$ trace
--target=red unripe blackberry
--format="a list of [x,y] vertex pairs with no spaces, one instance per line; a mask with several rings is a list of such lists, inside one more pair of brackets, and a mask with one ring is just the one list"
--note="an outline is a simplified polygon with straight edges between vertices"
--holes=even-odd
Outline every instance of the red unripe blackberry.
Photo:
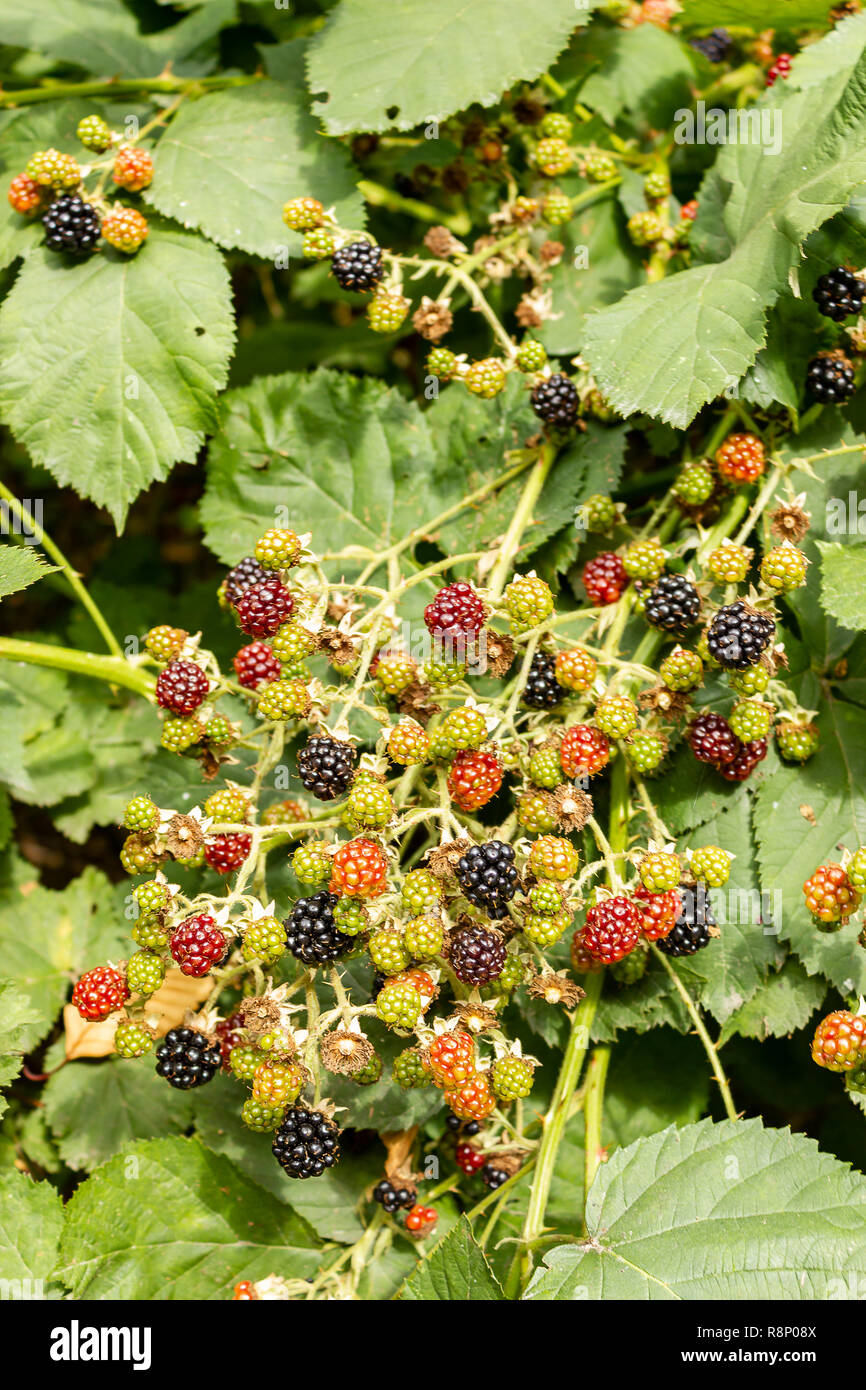
[[335,960],[353,949],[353,939],[339,932],[335,924],[333,910],[338,900],[336,895],[324,891],[296,902],[286,923],[287,945],[292,954],[306,965],[315,965]]
[[479,925],[473,925],[461,929],[452,936],[449,945],[449,958],[454,975],[463,983],[475,986],[486,984],[498,978],[502,971],[506,958],[505,942],[499,933]]
[[252,841],[251,836],[241,833],[217,835],[206,841],[204,849],[204,856],[207,863],[216,872],[224,874],[237,870],[246,860],[250,852]]
[[638,944],[643,924],[643,919],[638,905],[626,896],[620,895],[600,901],[587,912],[586,923],[582,933],[582,947],[595,959],[604,964],[610,964],[623,958]]
[[243,631],[251,636],[261,638],[274,634],[280,626],[290,618],[294,608],[294,598],[277,578],[271,577],[244,590],[235,606],[238,620]]
[[455,1160],[459,1168],[466,1174],[472,1176],[486,1165],[486,1158],[476,1147],[468,1143],[458,1143],[455,1150]]
[[812,296],[821,314],[839,323],[851,315],[860,313],[866,291],[866,281],[845,266],[839,266],[821,276],[813,289]]
[[523,702],[530,708],[541,709],[553,708],[562,701],[567,692],[556,680],[555,658],[551,653],[536,651],[533,656],[522,695]]
[[853,885],[846,870],[838,863],[830,863],[818,867],[803,885],[807,908],[813,916],[824,924],[846,920],[859,907],[860,895]]
[[265,642],[256,641],[240,649],[233,659],[233,665],[240,684],[249,689],[255,689],[264,683],[268,683],[279,678],[282,670],[281,664],[270,647]]
[[766,738],[759,738],[743,744],[733,760],[718,769],[721,774],[726,780],[734,782],[744,781],[751,775],[758,763],[765,758],[768,750],[768,743]]
[[359,240],[345,245],[334,252],[331,262],[333,273],[340,287],[345,290],[364,291],[372,290],[384,276],[383,254],[380,247],[365,240]]
[[789,77],[792,63],[792,55],[786,53],[782,53],[777,56],[775,61],[768,70],[766,77],[766,85],[768,88],[773,86],[778,78],[785,80]]
[[424,1206],[420,1204],[416,1204],[408,1211],[405,1223],[406,1229],[410,1234],[422,1237],[431,1232],[437,1223],[438,1219],[438,1214],[434,1208]]
[[729,436],[715,453],[715,462],[720,476],[729,482],[744,484],[752,483],[764,473],[766,464],[764,445],[756,435],[749,433],[734,433]]
[[235,606],[244,592],[250,587],[267,581],[271,576],[254,556],[247,556],[229,571],[223,583],[222,590],[228,603]]
[[219,1044],[222,1062],[222,1069],[226,1072],[230,1071],[230,1065],[231,1055],[235,1047],[246,1044],[244,1034],[239,1031],[243,1025],[242,1015],[235,1013],[217,1023],[214,1031]]
[[126,981],[120,971],[110,966],[101,966],[90,970],[80,977],[73,990],[72,1001],[82,1018],[88,1021],[101,1021],[120,1008],[129,995]]
[[173,959],[185,975],[198,978],[205,975],[225,958],[227,951],[227,942],[224,934],[216,925],[213,916],[203,913],[187,919],[178,926],[171,937],[170,950]]
[[682,634],[698,621],[701,607],[700,595],[694,585],[681,575],[664,575],[653,586],[646,599],[644,614],[650,625],[667,632]]
[[112,179],[118,186],[134,192],[140,191],[151,184],[153,176],[153,164],[151,156],[147,151],[134,147],[124,146],[117,150],[112,171]]
[[37,209],[41,201],[43,190],[41,185],[24,173],[17,176],[11,181],[8,192],[8,201],[15,211],[23,215],[27,215]]
[[850,1071],[866,1057],[866,1017],[846,1010],[838,1010],[825,1017],[817,1027],[811,1047],[812,1057],[816,1064],[835,1072]]
[[464,1119],[481,1120],[485,1118],[495,1109],[496,1099],[485,1073],[477,1073],[455,1088],[447,1090],[445,1097],[450,1108],[454,1114]]
[[471,1035],[461,1031],[450,1031],[435,1036],[428,1048],[427,1059],[435,1084],[442,1088],[451,1088],[457,1086],[475,1073],[475,1043]]
[[700,761],[710,763],[720,766],[732,762],[743,748],[741,742],[733,732],[724,717],[714,712],[705,712],[697,716],[689,727],[687,734],[687,739],[694,755]]
[[183,659],[177,659],[170,662],[158,676],[156,684],[156,698],[159,705],[179,715],[190,715],[201,705],[209,690],[209,682],[206,674],[196,663]]
[[190,1089],[211,1081],[220,1067],[221,1059],[219,1047],[202,1034],[192,1029],[184,1028],[170,1030],[156,1052],[156,1073],[163,1077],[174,1087],[180,1089]]
[[641,884],[635,889],[633,897],[642,915],[642,932],[645,939],[651,941],[657,941],[668,935],[674,926],[680,913],[681,907],[680,890],[676,888],[660,892],[649,891]]
[[321,801],[330,801],[343,794],[347,789],[352,777],[355,755],[351,745],[327,736],[313,736],[298,756],[298,769],[300,778],[305,788]]
[[628,577],[620,557],[614,552],[602,552],[583,567],[582,581],[588,597],[593,606],[602,606],[617,602],[628,585]]
[[503,769],[499,758],[492,752],[485,750],[470,750],[457,753],[450,768],[447,781],[449,793],[458,807],[469,814],[487,804],[496,794],[502,785]]
[[563,429],[571,427],[577,419],[579,407],[579,398],[577,390],[570,378],[561,373],[556,373],[538,382],[531,392],[532,407],[536,415],[547,424]]
[[581,775],[595,776],[609,762],[611,754],[611,744],[609,738],[599,729],[589,724],[579,724],[566,729],[560,748],[560,759],[563,772],[567,778],[574,779]]
[[490,840],[484,844],[471,846],[457,863],[455,872],[462,891],[469,902],[497,918],[505,916],[508,902],[514,897],[518,883],[518,876],[514,861],[514,851],[512,845],[496,840]]
[[329,887],[332,894],[371,898],[380,896],[387,888],[387,877],[388,861],[383,851],[375,841],[364,838],[356,838],[340,847],[332,857],[332,874]]
[[464,581],[458,581],[441,589],[424,610],[424,619],[429,632],[437,638],[476,637],[483,625],[485,616],[484,605],[471,584]]

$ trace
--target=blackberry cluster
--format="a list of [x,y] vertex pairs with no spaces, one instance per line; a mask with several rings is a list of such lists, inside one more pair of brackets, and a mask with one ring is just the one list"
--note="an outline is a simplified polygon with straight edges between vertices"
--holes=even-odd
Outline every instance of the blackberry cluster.
[[566,429],[574,425],[577,419],[579,407],[579,396],[574,383],[565,374],[557,373],[535,384],[531,394],[531,404],[536,415],[547,424]]
[[554,708],[568,692],[556,681],[555,656],[538,650],[533,656],[522,697],[525,704],[531,708],[540,709]]
[[42,220],[46,231],[46,246],[53,251],[82,255],[94,249],[100,237],[100,219],[95,209],[76,194],[59,197],[49,208]]
[[334,275],[343,290],[367,291],[372,290],[382,279],[384,272],[382,252],[380,247],[364,240],[360,240],[348,244],[334,252],[331,263]]
[[323,891],[310,897],[298,900],[285,924],[288,950],[298,959],[308,965],[315,965],[335,960],[352,949],[352,940],[339,932],[334,922],[333,909],[338,900],[336,895]]
[[845,266],[840,266],[822,275],[818,280],[812,293],[820,313],[839,323],[851,315],[860,313],[866,291],[866,282]]
[[300,1106],[293,1106],[287,1110],[272,1142],[272,1152],[290,1178],[304,1179],[320,1175],[338,1161],[340,1154],[339,1142],[340,1132],[336,1125],[320,1113]]
[[300,778],[305,788],[321,801],[330,801],[342,795],[348,788],[353,772],[354,754],[350,745],[326,736],[314,736],[298,756],[298,769]]
[[730,50],[732,41],[728,31],[723,28],[715,28],[708,36],[694,38],[689,41],[691,47],[698,51],[710,62],[715,64],[724,61]]
[[265,582],[270,576],[256,558],[251,555],[243,559],[228,572],[224,581],[223,590],[226,599],[232,606],[236,605],[245,590],[254,585]]
[[473,845],[459,860],[456,867],[456,875],[465,896],[470,903],[486,911],[493,917],[501,917],[505,915],[507,904],[514,896],[518,885],[518,876],[514,861],[514,851],[511,845],[495,840],[491,840],[482,845]]
[[694,585],[681,575],[663,575],[655,584],[647,597],[645,607],[645,617],[652,626],[664,631],[683,634],[698,621],[701,605],[700,595]]
[[819,354],[808,363],[806,375],[806,390],[819,403],[837,404],[847,399],[853,394],[855,387],[853,365],[845,355]]
[[202,1034],[190,1028],[185,1027],[169,1031],[156,1051],[156,1073],[163,1077],[174,1087],[180,1089],[190,1089],[211,1081],[221,1066],[221,1052],[219,1044],[213,1044]]
[[415,1204],[416,1194],[413,1189],[406,1187],[395,1188],[392,1182],[388,1179],[384,1179],[375,1186],[373,1193],[373,1200],[383,1207],[385,1213],[392,1214],[402,1208],[410,1209]]
[[714,616],[707,632],[707,648],[712,657],[724,668],[730,670],[744,670],[755,665],[771,642],[775,632],[775,622],[768,616],[757,612],[739,599],[733,604],[720,608]]
[[480,1171],[481,1178],[486,1187],[491,1190],[495,1190],[504,1184],[509,1178],[510,1174],[505,1170],[496,1166],[495,1162],[491,1161],[484,1164]]
[[716,926],[716,920],[710,906],[705,888],[701,884],[694,888],[682,888],[681,893],[681,907],[674,926],[668,935],[657,942],[658,946],[664,953],[675,957],[693,954],[708,945],[712,939],[710,929]]
[[505,942],[499,934],[480,925],[474,925],[463,928],[455,933],[450,942],[449,957],[452,969],[457,979],[472,986],[486,985],[501,975],[506,959]]

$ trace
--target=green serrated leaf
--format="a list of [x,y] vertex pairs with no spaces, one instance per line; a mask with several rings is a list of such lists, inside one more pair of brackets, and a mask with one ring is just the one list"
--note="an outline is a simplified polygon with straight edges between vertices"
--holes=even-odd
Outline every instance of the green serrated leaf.
[[397,1298],[406,1301],[500,1301],[504,1295],[487,1262],[486,1257],[474,1238],[468,1221],[463,1217],[458,1224],[430,1253],[398,1291]]
[[114,1057],[99,1061],[70,1061],[51,1076],[42,1093],[46,1116],[62,1157],[71,1168],[89,1171],[135,1140],[161,1137],[182,1132],[190,1125],[192,1106],[189,1094],[168,1094],[165,1081],[156,1075],[152,1055],[131,1061]]
[[763,1040],[771,1036],[788,1036],[806,1025],[814,1012],[820,1007],[826,994],[826,983],[821,976],[810,976],[798,961],[789,958],[780,971],[772,973],[745,1004],[728,1017],[721,1030],[718,1041],[720,1046],[735,1034]]
[[693,53],[672,34],[652,24],[644,24],[632,29],[614,29],[604,34],[600,43],[596,38],[596,49],[601,48],[602,62],[580,87],[580,103],[598,112],[611,127],[623,113],[627,112],[638,118],[642,126],[658,129],[668,124],[677,110],[690,104],[694,70]]
[[821,600],[823,608],[846,628],[860,630],[866,629],[866,544],[852,545],[815,540],[821,558]]
[[63,1208],[60,1196],[49,1183],[37,1182],[24,1174],[13,1172],[0,1175],[0,1279],[10,1282],[7,1298],[55,1298],[60,1296],[60,1289],[52,1281],[63,1224]]
[[19,591],[35,583],[58,567],[49,564],[30,546],[25,547],[8,544],[0,544],[0,598]]

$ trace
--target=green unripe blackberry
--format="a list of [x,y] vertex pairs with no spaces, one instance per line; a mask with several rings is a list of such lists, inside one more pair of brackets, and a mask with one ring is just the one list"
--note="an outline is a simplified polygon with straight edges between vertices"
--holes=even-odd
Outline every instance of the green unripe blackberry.
[[435,690],[444,690],[450,688],[464,679],[467,673],[467,666],[465,662],[457,660],[444,660],[431,658],[422,666],[422,674],[425,681]]
[[719,669],[719,664],[709,649],[707,638],[707,632],[705,628],[701,633],[695,645],[698,654],[706,670],[707,669]]
[[524,1058],[508,1054],[495,1060],[491,1070],[491,1082],[496,1095],[505,1102],[525,1098],[530,1094],[533,1084],[533,1065]]
[[163,721],[161,737],[161,745],[169,751],[176,753],[181,753],[201,741],[205,732],[205,726],[195,715],[185,717],[167,718]]
[[61,189],[75,188],[81,181],[81,172],[77,160],[72,156],[53,149],[36,152],[27,163],[25,170],[26,175],[40,186]]
[[622,559],[623,567],[630,578],[653,583],[663,573],[667,557],[667,553],[657,540],[650,539],[635,542],[627,547]]
[[374,932],[369,938],[368,949],[371,960],[381,973],[389,976],[401,973],[409,964],[409,956],[406,950],[401,933],[393,927],[384,927]]
[[866,847],[860,847],[854,854],[847,868],[848,877],[851,884],[856,891],[862,894],[866,894]]
[[542,204],[542,216],[551,226],[558,226],[567,224],[573,216],[573,209],[571,200],[567,195],[560,193],[551,193],[544,198]]
[[249,815],[250,803],[248,798],[239,788],[227,787],[213,793],[205,800],[204,809],[206,816],[218,821],[226,823],[242,823],[247,821]]
[[553,790],[561,783],[563,775],[561,767],[559,749],[554,745],[549,746],[543,745],[534,749],[529,760],[529,775],[531,780],[536,786],[549,790]]
[[764,665],[757,665],[741,671],[732,671],[727,673],[728,685],[739,694],[746,696],[751,696],[763,693],[767,688],[770,678],[769,670]]
[[545,348],[540,342],[530,339],[525,339],[518,349],[515,360],[519,370],[525,373],[531,373],[539,371],[547,361],[547,353]]
[[765,738],[771,727],[774,712],[773,707],[758,700],[740,700],[733,708],[728,716],[728,725],[743,743]]
[[438,347],[431,350],[426,361],[427,371],[441,380],[450,380],[454,375],[458,366],[457,356],[447,347]]
[[304,232],[319,227],[325,218],[325,210],[320,201],[309,196],[303,196],[290,199],[284,206],[282,212],[282,220],[292,231]]
[[558,177],[566,173],[572,165],[573,159],[572,151],[564,139],[555,137],[541,139],[536,150],[536,160],[537,166],[541,173],[547,177]]
[[381,1057],[374,1053],[365,1066],[352,1074],[350,1080],[357,1085],[364,1086],[374,1085],[382,1076],[383,1065]]
[[298,846],[292,857],[292,867],[299,883],[304,887],[317,887],[331,879],[331,856],[327,848],[323,843],[313,841]]
[[405,873],[401,886],[401,899],[405,910],[415,916],[437,908],[441,902],[443,894],[442,884],[428,869],[418,868]]
[[685,505],[695,507],[704,505],[710,499],[715,487],[715,480],[712,472],[706,465],[699,462],[693,462],[684,466],[673,485],[673,494]]
[[649,210],[635,212],[628,220],[627,229],[629,237],[636,247],[647,247],[662,239],[664,232],[664,225],[656,212]]
[[549,834],[556,828],[558,821],[556,806],[550,794],[543,790],[530,788],[521,795],[517,810],[518,824],[529,833],[533,835]]
[[138,833],[134,832],[128,836],[121,849],[119,857],[122,866],[126,873],[133,875],[145,873],[153,869],[160,860],[154,846],[146,842]]
[[545,114],[540,124],[540,134],[544,137],[570,141],[573,129],[571,120],[563,113],[551,111]]
[[601,150],[589,152],[583,162],[583,173],[585,178],[591,182],[598,183],[605,182],[617,176],[618,168],[615,159],[608,153]]
[[710,845],[693,849],[690,859],[691,872],[696,879],[705,883],[712,888],[722,888],[729,880],[731,855],[718,846]]
[[746,579],[751,565],[752,551],[745,547],[737,545],[726,538],[707,558],[706,566],[708,572],[716,584],[721,585],[741,583]]
[[672,691],[683,692],[697,688],[701,684],[703,677],[703,663],[697,653],[678,646],[660,663],[659,674],[664,684]]
[[411,302],[401,295],[394,294],[378,293],[367,308],[367,316],[371,329],[375,332],[386,334],[397,331],[405,320]]
[[156,829],[160,820],[160,813],[159,809],[147,793],[134,798],[126,805],[123,818],[123,824],[126,829],[145,834],[152,834]]
[[291,621],[280,626],[270,640],[270,644],[275,656],[289,672],[293,673],[302,671],[305,659],[315,652],[317,644],[316,636],[297,621]]
[[132,896],[138,906],[140,918],[145,917],[155,916],[166,911],[170,905],[172,897],[167,884],[154,880],[136,886],[132,891]]
[[787,541],[767,552],[761,562],[761,577],[765,585],[777,592],[785,593],[806,584],[808,563],[805,554]]
[[226,745],[232,742],[235,736],[235,731],[231,723],[224,716],[216,715],[207,721],[204,727],[203,735],[210,744],[217,746]]
[[423,1054],[416,1049],[407,1049],[396,1056],[392,1064],[392,1075],[394,1080],[402,1089],[407,1090],[424,1087],[432,1084],[432,1074],[424,1059]]
[[625,749],[628,760],[639,773],[645,774],[654,772],[661,764],[666,754],[666,743],[662,736],[651,731],[637,730],[626,740]]
[[618,518],[618,511],[614,502],[609,496],[601,494],[594,494],[580,506],[580,519],[587,530],[592,533],[602,534],[611,530]]
[[446,716],[435,733],[436,744],[449,756],[456,752],[478,749],[487,737],[487,728],[486,719],[479,709],[472,706],[464,706],[453,710]]
[[285,528],[270,528],[257,541],[254,554],[260,565],[268,571],[277,571],[292,567],[299,561],[304,546],[293,530]]
[[556,881],[546,880],[541,880],[531,887],[528,894],[528,899],[533,912],[551,915],[558,915],[563,911],[564,903],[563,893]]
[[313,260],[328,259],[334,255],[336,248],[336,240],[333,230],[326,226],[322,226],[311,229],[304,234],[302,244],[302,253],[305,258]]
[[149,1051],[152,1047],[155,1035],[152,1029],[139,1022],[131,1020],[123,1020],[118,1024],[114,1037],[114,1045],[116,1053],[125,1059],[132,1059],[143,1055]]
[[809,759],[819,748],[819,734],[816,724],[787,721],[777,725],[775,732],[777,744],[780,754],[786,761],[803,763]]
[[659,201],[669,198],[671,191],[670,179],[666,171],[658,170],[650,173],[644,180],[644,195],[650,201]]
[[429,960],[442,954],[444,943],[444,930],[442,920],[428,911],[413,918],[406,923],[403,936],[404,946],[414,960]]
[[638,724],[638,711],[634,702],[627,697],[614,695],[603,698],[596,707],[594,721],[597,727],[609,737],[622,739],[635,730]]
[[559,940],[572,920],[570,914],[563,914],[552,916],[546,913],[527,913],[523,918],[522,929],[526,938],[543,950],[547,949]]
[[612,977],[617,984],[624,987],[634,984],[642,978],[646,972],[648,961],[648,950],[640,944],[624,957],[610,966],[609,971]]
[[538,577],[528,575],[515,578],[507,585],[503,594],[503,605],[511,621],[510,625],[512,633],[519,634],[539,625],[553,613],[554,607],[553,595],[548,584]]
[[414,1028],[420,1018],[422,1010],[422,1001],[419,993],[413,985],[396,982],[386,982],[376,997],[375,1007],[378,1017],[389,1026],[407,1030]]
[[89,150],[96,153],[104,153],[113,143],[111,130],[103,118],[97,115],[91,115],[81,120],[78,124],[76,131],[77,139]]
[[343,935],[353,937],[363,934],[369,926],[369,916],[360,899],[345,896],[341,896],[337,901],[332,910],[333,919],[335,928]]
[[139,946],[158,952],[163,950],[167,947],[171,932],[164,922],[161,916],[141,915],[132,928],[131,935]]
[[146,950],[139,950],[131,955],[127,963],[126,978],[130,993],[148,997],[157,992],[164,982],[165,974],[165,962],[159,957]]
[[285,1112],[285,1105],[271,1105],[254,1099],[250,1097],[244,1101],[241,1111],[241,1117],[245,1126],[257,1133],[264,1133],[276,1130],[282,1122]]
[[274,916],[264,916],[248,924],[243,933],[242,946],[243,959],[249,962],[257,959],[268,965],[275,963],[285,952],[287,944],[285,926]]
[[681,878],[681,868],[678,856],[672,853],[658,851],[646,855],[640,863],[638,871],[642,884],[649,893],[660,893],[675,889],[679,886]]
[[489,985],[482,986],[480,990],[481,998],[486,1000],[497,996],[510,994],[523,983],[526,977],[526,966],[522,959],[516,954],[508,954],[502,970],[498,978]]
[[394,812],[393,800],[386,785],[377,779],[360,781],[356,777],[348,794],[345,809],[345,817],[354,829],[382,830],[389,824]]
[[241,1080],[251,1081],[262,1060],[262,1055],[256,1048],[248,1044],[238,1044],[232,1048],[229,1061],[230,1071]]
[[379,656],[375,670],[375,679],[385,692],[392,696],[398,696],[415,680],[417,669],[415,661],[403,652],[385,652]]
[[502,361],[494,357],[473,362],[463,379],[469,392],[484,399],[491,399],[502,392],[506,383],[506,370]]
[[282,678],[269,682],[261,689],[258,702],[258,713],[268,720],[282,720],[292,718],[303,718],[309,711],[311,702],[309,693],[304,682],[296,678]]

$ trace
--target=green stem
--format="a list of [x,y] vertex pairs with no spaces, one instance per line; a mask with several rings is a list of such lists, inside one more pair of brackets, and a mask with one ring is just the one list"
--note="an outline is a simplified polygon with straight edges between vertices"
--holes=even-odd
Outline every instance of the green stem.
[[0,107],[13,107],[78,97],[103,97],[107,99],[117,96],[141,93],[172,94],[179,92],[209,91],[248,85],[261,80],[264,74],[206,76],[194,79],[169,76],[149,79],[108,79],[68,83],[54,82],[41,86],[0,92]]
[[426,222],[444,225],[456,235],[465,237],[471,229],[471,220],[466,212],[449,214],[416,199],[404,196],[378,183],[368,180],[360,180],[357,185],[359,191],[368,203],[377,207],[385,207],[389,212],[404,213]]
[[123,686],[149,698],[153,695],[155,680],[144,668],[135,666],[122,656],[106,656],[63,647],[10,638],[0,638],[0,658],[59,669],[101,680],[113,685]]
[[715,1046],[712,1041],[695,1003],[668,959],[652,942],[649,948],[670,977],[690,1016],[711,1064],[713,1078],[719,1085],[728,1118],[734,1122],[739,1116],[731,1094],[730,1087]]
[[599,1046],[593,1050],[588,1063],[584,1111],[585,1119],[584,1206],[604,1151],[602,1144],[602,1127],[604,1092],[611,1051],[610,1046]]
[[57,564],[75,596],[89,614],[109,649],[116,657],[123,657],[122,650],[98,607],[91,597],[79,576],[63,553],[45,532],[26,507],[0,481],[0,494],[25,533],[33,537]]
[[492,599],[498,599],[502,594],[525,530],[531,521],[532,514],[556,457],[556,447],[548,441],[544,445],[537,461],[526,483],[509,527],[499,549],[499,556],[488,586]]

